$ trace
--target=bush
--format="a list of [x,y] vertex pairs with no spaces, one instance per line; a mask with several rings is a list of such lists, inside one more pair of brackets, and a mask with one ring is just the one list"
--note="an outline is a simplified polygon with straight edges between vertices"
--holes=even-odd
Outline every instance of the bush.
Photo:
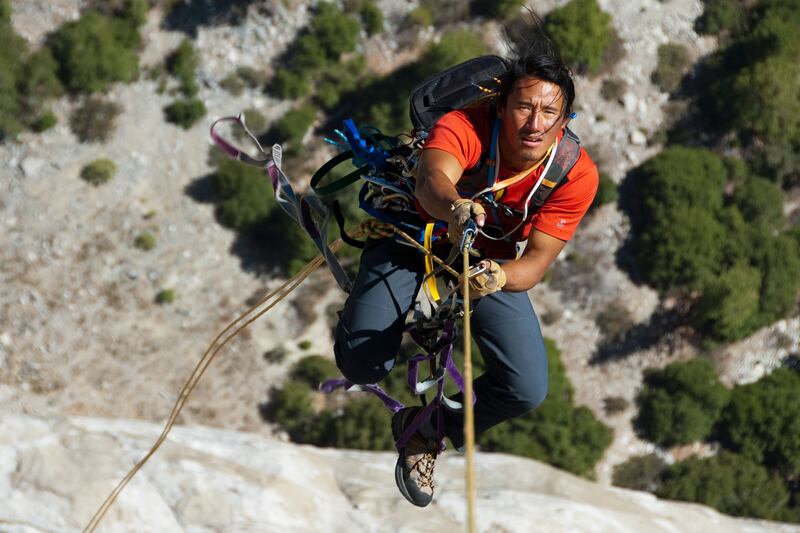
[[304,358],[297,362],[293,367],[291,373],[291,378],[296,381],[302,382],[315,389],[322,383],[328,379],[341,375],[334,362],[329,359],[319,355],[312,355]]
[[56,125],[58,121],[56,117],[52,111],[47,110],[37,117],[33,123],[32,126],[33,131],[40,133],[52,128]]
[[307,340],[304,340],[298,343],[298,347],[302,350],[306,350],[310,349],[312,345],[311,341]]
[[167,59],[167,71],[176,78],[179,82],[180,91],[185,97],[190,98],[196,95],[198,91],[198,86],[195,77],[195,71],[199,64],[199,58],[191,42],[187,39],[184,39],[177,49],[171,53]]
[[606,173],[602,172],[599,175],[599,180],[598,189],[592,204],[594,208],[604,205],[616,202],[619,196],[618,187],[610,177]]
[[202,101],[195,99],[182,99],[174,102],[164,108],[167,121],[180,126],[184,129],[189,129],[206,114],[206,108]]
[[598,314],[596,321],[603,337],[604,342],[617,342],[623,339],[625,335],[633,326],[634,322],[630,312],[622,301],[616,300],[611,303]]
[[733,203],[738,209],[748,224],[762,226],[770,232],[782,229],[785,224],[786,218],[783,211],[784,196],[782,190],[772,182],[763,178],[750,176],[737,186],[732,196]]
[[359,14],[364,28],[369,36],[379,33],[383,30],[384,19],[382,11],[378,7],[372,0],[367,0],[362,5]]
[[273,391],[268,408],[267,418],[276,423],[289,434],[293,442],[308,442],[305,438],[310,428],[313,427],[315,414],[311,404],[311,392],[306,384],[291,381],[283,384],[281,388]]
[[700,300],[693,311],[692,318],[693,325],[715,340],[721,341],[741,339],[752,330],[751,324],[759,311],[759,297],[761,278],[759,271],[746,265],[738,265],[716,277],[707,281]]
[[138,74],[138,59],[137,50],[141,43],[137,27],[127,20],[107,17],[93,11],[88,11],[79,20],[66,23],[49,36],[47,43],[59,65],[61,81],[71,92],[88,93],[106,90],[110,83],[119,81],[126,82],[132,81]]
[[[253,108],[248,108],[243,113],[243,119],[248,129],[257,137],[265,131],[268,125],[266,117],[259,111]],[[240,140],[247,138],[246,132],[241,128],[235,128],[234,133],[235,137]]]
[[625,82],[616,78],[608,78],[603,80],[600,91],[601,96],[607,101],[618,101],[621,99],[627,88]]
[[727,173],[720,159],[709,150],[678,147],[669,147],[633,171],[631,178],[633,196],[630,200],[632,225],[632,240],[645,280],[663,291],[683,286],[700,287],[710,277],[716,276],[724,263],[722,251],[726,240],[726,231],[718,219],[723,206],[723,191]]
[[784,367],[752,384],[738,385],[733,390],[730,401],[720,417],[717,427],[720,443],[727,448],[771,469],[775,469],[785,476],[790,477],[800,475],[800,404],[797,400],[797,393],[800,388],[800,374],[797,370]]
[[409,12],[407,20],[413,25],[417,25],[423,27],[428,27],[433,25],[434,21],[434,15],[432,10],[429,6],[421,5]]
[[723,32],[729,32],[736,33],[744,29],[746,17],[746,11],[740,0],[705,0],[703,13],[697,22],[696,26],[701,33],[718,35]]
[[266,76],[264,72],[251,67],[242,66],[238,68],[236,72],[237,76],[250,88],[257,88],[263,86],[266,82]]
[[310,32],[318,41],[325,53],[327,61],[337,61],[342,53],[351,52],[355,49],[360,28],[358,21],[354,18],[344,13],[332,4],[324,2],[317,5],[317,10],[310,23]]
[[585,406],[576,408],[573,404],[573,388],[568,379],[557,348],[551,341],[547,340],[549,383],[548,395],[545,401],[531,413],[508,421],[482,435],[479,441],[483,449],[516,454],[544,461],[558,467],[583,476],[593,478],[594,465],[601,457],[612,440],[612,431],[597,420]]
[[665,470],[668,466],[666,462],[654,453],[641,456],[632,457],[625,462],[614,466],[612,481],[613,485],[634,490],[653,492],[657,489],[658,485],[659,477]]
[[629,402],[624,397],[618,396],[608,396],[603,399],[603,408],[606,415],[610,416],[618,414],[622,412],[629,407]]
[[303,71],[299,72],[283,68],[277,70],[270,86],[270,92],[281,99],[288,100],[296,99],[311,93],[311,85],[307,76]]
[[24,64],[18,86],[19,96],[24,108],[31,114],[37,113],[48,99],[60,96],[64,90],[57,76],[58,66],[49,49],[43,48],[30,56]]
[[634,422],[638,436],[662,446],[669,446],[689,443],[702,440],[709,436],[713,426],[719,417],[728,400],[730,393],[719,381],[708,359],[698,358],[684,363],[673,363],[660,370],[650,369],[645,371],[643,386],[636,399],[639,410]]
[[658,61],[656,68],[651,75],[651,81],[662,91],[670,93],[675,91],[679,88],[681,80],[691,63],[688,51],[683,45],[672,43],[668,43],[659,46],[657,53]]
[[525,0],[475,0],[471,3],[476,14],[483,15],[492,18],[505,19],[519,12],[525,3]]
[[603,59],[612,37],[611,16],[600,9],[596,0],[572,0],[565,5],[551,11],[546,18],[546,29],[558,47],[564,60],[580,73],[597,74],[603,65]]
[[229,159],[220,160],[217,170],[211,177],[211,181],[219,199],[219,218],[223,224],[234,229],[243,230],[251,229],[266,219],[275,205],[274,195],[270,184],[264,175],[263,170]]
[[84,167],[81,171],[81,178],[88,183],[95,186],[101,185],[111,180],[116,172],[117,168],[115,163],[111,160],[107,159],[97,159]]
[[298,151],[302,144],[303,139],[314,121],[316,115],[316,111],[314,107],[310,105],[304,105],[288,111],[274,126],[276,137],[283,143],[287,143],[291,151]]
[[163,289],[158,292],[155,298],[156,303],[160,305],[165,305],[174,303],[175,298],[175,294],[173,289]]
[[723,451],[719,455],[705,459],[692,458],[672,465],[664,472],[661,483],[656,490],[656,495],[663,498],[694,502],[707,505],[727,514],[777,520],[786,520],[792,518],[788,509],[789,494],[785,487],[777,477],[770,475],[766,469],[741,456]]
[[113,133],[117,116],[121,113],[121,107],[117,104],[96,96],[85,99],[71,114],[69,120],[71,130],[81,142],[103,142],[108,140]]
[[135,247],[141,250],[145,251],[149,251],[156,247],[156,241],[155,237],[152,233],[148,232],[144,232],[137,236],[134,242]]
[[242,79],[235,73],[229,73],[220,83],[221,87],[232,95],[236,96],[240,96],[244,91],[245,85]]

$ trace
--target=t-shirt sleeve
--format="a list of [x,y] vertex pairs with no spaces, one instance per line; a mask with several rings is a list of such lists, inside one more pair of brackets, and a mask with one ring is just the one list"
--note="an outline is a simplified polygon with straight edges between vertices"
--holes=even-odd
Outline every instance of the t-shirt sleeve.
[[464,171],[479,163],[482,148],[480,138],[477,131],[477,126],[473,118],[464,111],[458,110],[447,113],[441,117],[431,129],[429,136],[425,143],[425,149],[433,148],[442,150],[456,157]]
[[597,167],[582,147],[579,158],[568,175],[569,181],[553,192],[533,219],[533,228],[564,241],[570,240],[582,219],[593,202],[598,187],[599,177]]

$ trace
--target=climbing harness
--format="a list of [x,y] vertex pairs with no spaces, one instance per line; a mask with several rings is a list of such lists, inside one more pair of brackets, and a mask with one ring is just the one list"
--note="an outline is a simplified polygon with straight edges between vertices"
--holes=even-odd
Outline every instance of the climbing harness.
[[[210,134],[216,145],[232,158],[267,171],[279,207],[305,230],[321,254],[240,316],[215,337],[185,383],[159,438],[107,497],[83,531],[92,533],[122,490],[164,442],[195,386],[223,347],[240,332],[279,303],[325,262],[339,286],[348,294],[354,285],[334,254],[345,243],[360,246],[359,237],[393,238],[422,252],[425,262],[424,295],[405,330],[424,351],[408,360],[408,386],[422,399],[423,406],[395,443],[398,451],[434,413],[438,422],[438,447],[443,448],[444,408],[463,412],[467,463],[468,531],[475,531],[474,435],[470,321],[469,277],[482,274],[483,265],[470,266],[471,251],[479,234],[491,240],[510,238],[532,214],[562,182],[579,155],[579,139],[566,128],[561,142],[554,145],[537,166],[547,160],[544,170],[528,196],[517,228],[498,237],[489,236],[486,228],[477,228],[473,222],[465,229],[463,239],[444,261],[433,252],[436,245],[446,240],[446,223],[429,220],[414,195],[415,171],[430,128],[444,113],[482,103],[498,93],[489,86],[498,84],[509,65],[498,56],[483,56],[455,66],[417,86],[410,97],[413,133],[408,143],[385,135],[374,128],[357,128],[353,121],[345,120],[343,130],[335,130],[339,140],[327,140],[343,150],[311,176],[312,193],[298,197],[282,168],[282,149],[276,143],[268,155],[246,124],[243,115],[219,118],[211,125]],[[500,156],[498,146],[499,120],[495,120],[488,160],[489,188],[465,196],[485,201],[499,226],[498,212],[521,214],[497,201],[502,190],[530,174],[535,166],[522,174],[497,182]],[[349,233],[345,231],[342,213],[336,201],[329,209],[322,199],[360,180],[365,182],[359,193],[359,206],[374,217]],[[367,391],[377,396],[392,413],[404,407],[376,384],[357,385],[342,378],[326,381],[320,388],[327,393],[340,388],[350,391]],[[217,124],[231,121],[242,128],[264,158],[257,159],[240,150],[216,132]],[[457,320],[464,318],[464,376],[452,360]],[[333,183],[323,183],[325,177],[337,166],[350,160],[356,169]],[[444,396],[445,378],[449,376],[463,395],[463,405]],[[330,244],[326,241],[331,216],[337,221],[342,238]],[[442,270],[454,276],[440,292],[436,279]],[[420,366],[428,363],[429,377],[419,380]],[[451,267],[460,252],[462,259],[461,273]],[[428,401],[424,395],[435,387],[433,398]]]

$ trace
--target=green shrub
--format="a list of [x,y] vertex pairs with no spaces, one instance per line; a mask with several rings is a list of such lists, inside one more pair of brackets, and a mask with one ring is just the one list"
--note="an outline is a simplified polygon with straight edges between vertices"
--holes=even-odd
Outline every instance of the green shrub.
[[697,26],[700,32],[706,34],[719,34],[722,32],[731,32],[736,33],[744,29],[746,17],[746,11],[740,0],[705,0],[703,13],[697,22]]
[[366,66],[366,58],[362,55],[358,55],[348,61],[325,70],[321,72],[316,85],[315,99],[324,109],[330,110],[336,107],[339,102],[342,95],[357,89],[360,80],[363,76]]
[[298,343],[298,347],[302,350],[309,350],[312,345],[311,341],[307,340],[304,340]]
[[81,178],[88,183],[95,186],[101,185],[111,180],[115,174],[117,169],[116,165],[112,160],[106,159],[96,159],[81,169]]
[[408,13],[407,19],[410,24],[426,27],[432,26],[434,22],[434,15],[430,7],[424,5],[420,5]]
[[263,170],[229,159],[225,159],[220,161],[215,173],[211,177],[212,184],[219,198],[219,218],[224,225],[241,231],[251,229],[266,219],[275,205],[274,196],[271,185],[265,177]]
[[189,129],[206,114],[206,108],[202,101],[195,99],[182,99],[174,102],[164,108],[164,110],[167,121],[180,126],[184,129]]
[[323,2],[317,6],[317,10],[310,23],[310,34],[316,38],[324,51],[328,61],[337,61],[342,53],[351,52],[355,49],[360,28],[358,21],[353,17],[344,13],[331,3]]
[[603,409],[606,415],[612,416],[620,413],[629,407],[629,402],[624,397],[618,396],[608,396],[603,399]]
[[733,202],[748,223],[754,225],[762,225],[771,231],[782,229],[786,221],[783,209],[784,196],[781,189],[771,181],[763,178],[751,176],[737,186],[732,196]]
[[297,362],[293,367],[291,373],[291,378],[296,381],[302,382],[315,389],[322,383],[328,379],[339,376],[340,373],[334,362],[329,359],[319,355],[312,355],[304,358]]
[[311,402],[311,392],[306,384],[288,381],[281,388],[273,391],[268,408],[268,419],[276,423],[288,433],[294,442],[309,442],[305,438],[310,428],[314,427],[314,420],[315,414]]
[[793,519],[786,505],[790,498],[787,489],[776,476],[770,475],[767,470],[744,457],[723,451],[719,455],[705,459],[692,458],[672,465],[662,474],[662,480],[655,492],[657,497],[694,502],[707,505],[727,514],[777,520]]
[[600,91],[601,96],[607,101],[618,101],[621,99],[627,88],[625,82],[617,78],[608,78],[603,80]]
[[168,72],[178,80],[181,93],[186,97],[190,98],[196,95],[198,91],[198,87],[195,76],[195,72],[199,64],[199,59],[192,43],[188,39],[184,39],[178,47],[168,56],[166,64]]
[[52,128],[56,125],[58,121],[57,118],[53,112],[49,110],[46,110],[33,121],[32,128],[35,132],[40,133]]
[[158,292],[155,298],[156,303],[160,305],[165,305],[174,303],[175,298],[175,294],[173,289],[163,289]]
[[658,61],[657,65],[651,76],[651,81],[659,88],[663,91],[670,93],[675,91],[679,88],[681,80],[686,72],[691,63],[689,53],[685,46],[674,43],[668,43],[659,46],[657,53]]
[[311,85],[306,73],[282,68],[277,70],[270,86],[270,92],[281,99],[288,100],[293,100],[311,93]]
[[359,14],[364,28],[369,36],[379,33],[383,30],[384,19],[383,14],[379,7],[371,0],[366,0],[362,5]]
[[63,88],[57,76],[58,65],[48,48],[41,48],[27,59],[23,67],[18,86],[19,94],[24,108],[31,113],[37,113],[48,99],[60,96],[63,92]]
[[596,419],[586,407],[574,407],[573,402],[574,391],[566,375],[559,351],[551,341],[547,340],[549,383],[548,395],[545,401],[531,413],[508,421],[482,435],[479,441],[483,449],[521,455],[544,461],[558,467],[580,475],[592,478],[594,466],[612,440],[612,431]]
[[[268,124],[265,116],[259,111],[253,108],[248,108],[243,113],[243,118],[248,129],[257,137],[265,132]],[[245,139],[247,135],[243,128],[235,128],[234,133],[235,137],[240,140]]]
[[505,19],[519,12],[525,2],[524,0],[474,0],[472,3],[473,9],[477,14],[486,16],[492,18]]
[[236,96],[240,96],[244,92],[245,84],[241,78],[235,73],[229,73],[220,83],[221,87],[232,95]]
[[87,11],[79,20],[66,23],[49,36],[48,45],[59,65],[61,81],[71,92],[88,93],[106,90],[110,83],[119,81],[126,82],[132,81],[138,74],[138,59],[137,50],[141,43],[138,29],[127,20],[107,17],[93,11]]
[[98,96],[94,96],[84,100],[81,104],[72,111],[69,121],[71,130],[81,142],[103,142],[108,140],[114,132],[116,119],[122,110],[119,105]]
[[281,142],[289,144],[289,149],[296,152],[302,145],[303,138],[308,131],[314,121],[316,114],[316,109],[310,105],[303,105],[287,112],[275,125],[275,135]]
[[682,286],[699,287],[705,280],[716,275],[723,263],[722,250],[726,240],[726,232],[718,218],[723,205],[723,190],[726,180],[726,170],[718,156],[707,150],[678,147],[669,147],[634,170],[635,191],[630,203],[636,206],[632,214],[633,243],[646,281],[664,290]]
[[715,340],[723,341],[741,339],[753,330],[751,325],[759,310],[759,297],[761,281],[761,274],[757,269],[744,265],[738,265],[714,278],[709,279],[704,286],[702,297],[693,311],[692,324]]
[[800,475],[800,404],[797,400],[797,393],[800,389],[800,375],[796,369],[782,368],[752,384],[738,385],[733,390],[730,401],[720,417],[717,427],[720,443],[727,448],[771,469],[779,471],[783,475],[788,477]]
[[600,9],[596,0],[572,0],[565,5],[551,11],[546,18],[546,29],[557,45],[563,58],[567,62],[579,73],[597,74],[603,65],[603,59],[612,37],[611,16]]
[[392,434],[390,425],[391,415],[381,402],[371,397],[362,397],[348,401],[341,413],[329,417],[328,430],[318,438],[317,443],[324,446],[333,446],[339,448],[349,448],[367,450],[394,450],[394,444],[395,440]]
[[622,301],[615,300],[602,310],[596,317],[596,323],[598,326],[605,342],[616,342],[622,340],[627,332],[634,326],[634,322],[630,312],[626,306]]
[[267,81],[265,72],[251,67],[244,66],[238,68],[236,72],[237,76],[250,88],[257,88],[263,86]]
[[143,232],[137,236],[134,242],[135,247],[141,250],[145,251],[149,251],[155,248],[156,244],[156,238],[152,233],[148,232]]
[[664,472],[668,465],[665,461],[655,454],[653,453],[647,455],[632,457],[625,462],[614,466],[612,481],[612,485],[640,491],[654,492],[658,486],[659,476]]
[[602,172],[599,175],[598,189],[593,202],[593,207],[597,207],[616,202],[619,196],[618,187],[610,177],[606,173]]
[[12,8],[11,10],[10,0],[0,0],[0,24],[10,24],[11,18]]
[[719,381],[710,362],[702,357],[683,363],[673,363],[660,370],[650,369],[645,371],[642,390],[637,394],[636,400],[639,410],[634,422],[637,433],[643,438],[662,446],[669,446],[689,443],[702,440],[709,436],[713,426],[719,417],[728,400],[730,393]]

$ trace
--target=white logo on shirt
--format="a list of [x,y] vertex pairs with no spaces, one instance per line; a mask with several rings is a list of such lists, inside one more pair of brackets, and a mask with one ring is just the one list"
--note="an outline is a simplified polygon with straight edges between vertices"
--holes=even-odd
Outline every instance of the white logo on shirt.
[[564,228],[566,224],[567,223],[565,219],[560,219],[556,225],[559,228]]

